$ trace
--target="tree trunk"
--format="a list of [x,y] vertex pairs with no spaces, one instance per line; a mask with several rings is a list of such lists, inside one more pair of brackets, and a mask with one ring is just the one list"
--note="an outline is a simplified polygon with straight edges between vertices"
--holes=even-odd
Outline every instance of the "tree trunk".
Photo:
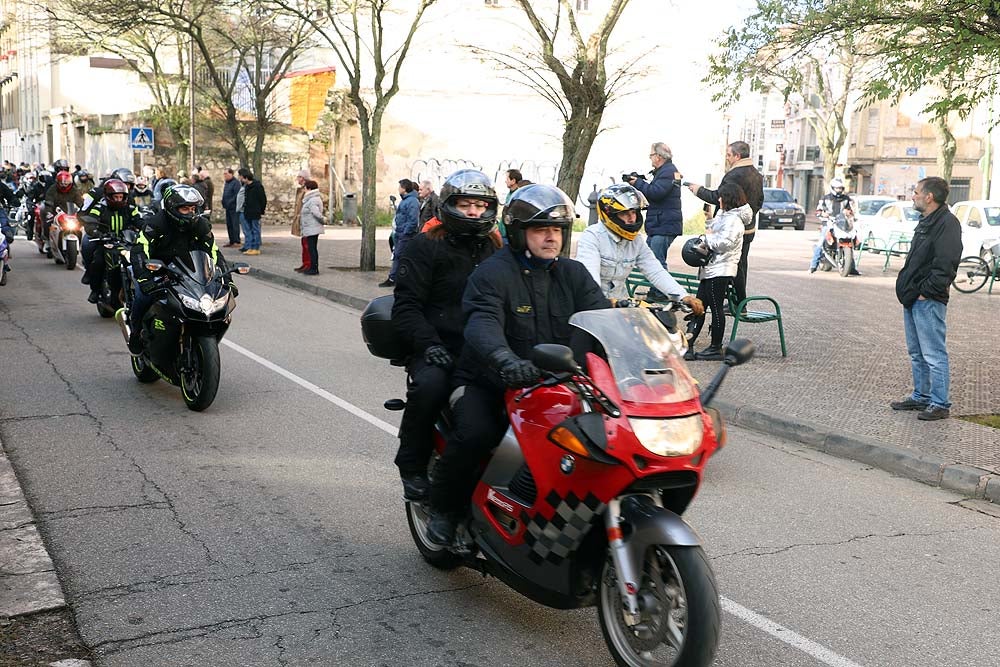
[[360,211],[362,231],[362,242],[360,258],[360,270],[365,271],[376,271],[376,238],[375,240],[377,202],[376,197],[376,170],[378,147],[380,136],[380,124],[373,119],[373,127],[370,138],[363,142],[362,157],[363,155],[362,196]]
[[559,171],[557,185],[576,203],[588,157],[599,130],[603,112],[594,112],[588,107],[575,107],[564,129],[562,158]]
[[957,142],[948,125],[948,120],[947,116],[936,116],[930,121],[939,139],[940,145],[936,162],[940,177],[944,179],[949,184],[952,176],[954,160],[957,150]]

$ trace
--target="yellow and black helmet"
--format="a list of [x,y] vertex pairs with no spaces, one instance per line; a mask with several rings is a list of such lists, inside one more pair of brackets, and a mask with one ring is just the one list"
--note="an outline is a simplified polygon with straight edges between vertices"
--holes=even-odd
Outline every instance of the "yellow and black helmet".
[[[626,239],[633,240],[641,229],[643,224],[642,210],[648,208],[648,202],[643,194],[631,185],[625,184],[614,184],[603,190],[600,194],[597,202],[598,214],[599,219],[609,230]],[[632,210],[636,213],[635,221],[627,223],[620,219],[619,214]]]

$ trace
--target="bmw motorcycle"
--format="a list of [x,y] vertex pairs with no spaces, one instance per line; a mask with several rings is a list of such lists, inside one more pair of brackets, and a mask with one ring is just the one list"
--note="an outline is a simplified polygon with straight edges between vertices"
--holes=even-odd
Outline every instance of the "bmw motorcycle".
[[[194,411],[203,411],[211,405],[217,393],[220,379],[220,360],[218,344],[228,329],[236,302],[233,288],[224,278],[232,273],[248,274],[250,266],[244,263],[235,263],[225,272],[218,268],[210,255],[199,249],[179,257],[167,265],[158,260],[148,260],[146,267],[154,276],[157,299],[144,315],[141,325],[142,352],[131,356],[131,369],[141,383],[151,383],[161,379],[180,388],[187,407]],[[127,342],[131,333],[128,314],[135,296],[131,289],[124,289],[126,306],[114,313]]]
[[829,271],[836,267],[843,278],[849,276],[855,268],[855,257],[854,252],[859,243],[856,230],[853,221],[841,213],[832,217],[824,217],[824,227],[819,269]]
[[[543,379],[531,388],[507,391],[505,402],[510,428],[485,462],[465,520],[450,547],[439,546],[426,539],[427,504],[407,501],[406,516],[416,548],[428,563],[442,570],[465,566],[494,576],[533,601],[562,610],[596,605],[605,643],[618,665],[633,667],[702,667],[712,663],[719,641],[721,610],[715,578],[696,533],[681,517],[698,490],[706,462],[726,441],[721,414],[708,406],[729,369],[753,357],[753,344],[742,339],[729,345],[724,366],[701,392],[682,360],[684,337],[675,324],[670,331],[646,309],[610,309],[576,313],[569,324],[593,336],[603,354],[587,353],[585,372],[567,346],[536,345],[530,358],[543,372]],[[372,353],[401,365],[400,350],[390,331],[391,295],[372,301],[362,316],[363,335]],[[428,471],[431,478],[452,424],[446,412],[436,426],[434,456]],[[404,409],[403,400],[386,401],[387,409]]]

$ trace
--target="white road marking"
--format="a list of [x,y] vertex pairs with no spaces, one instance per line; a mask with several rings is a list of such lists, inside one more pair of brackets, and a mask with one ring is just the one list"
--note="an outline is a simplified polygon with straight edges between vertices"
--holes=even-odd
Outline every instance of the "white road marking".
[[[724,610],[747,624],[757,628],[786,644],[801,651],[829,667],[860,667],[862,666],[789,629],[723,596],[719,596]],[[230,348],[337,406],[373,425],[394,437],[398,434],[398,428],[374,416],[360,408],[239,345],[223,339],[222,344]]]

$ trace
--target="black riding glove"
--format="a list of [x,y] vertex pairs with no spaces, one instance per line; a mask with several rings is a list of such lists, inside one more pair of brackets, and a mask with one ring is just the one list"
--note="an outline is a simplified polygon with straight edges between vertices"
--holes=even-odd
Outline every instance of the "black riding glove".
[[431,365],[446,369],[451,367],[454,361],[452,356],[444,346],[440,345],[432,345],[425,350],[424,355],[425,362]]
[[491,358],[500,375],[501,379],[507,387],[515,389],[532,386],[540,378],[541,372],[532,362],[519,357],[509,350],[498,350]]

